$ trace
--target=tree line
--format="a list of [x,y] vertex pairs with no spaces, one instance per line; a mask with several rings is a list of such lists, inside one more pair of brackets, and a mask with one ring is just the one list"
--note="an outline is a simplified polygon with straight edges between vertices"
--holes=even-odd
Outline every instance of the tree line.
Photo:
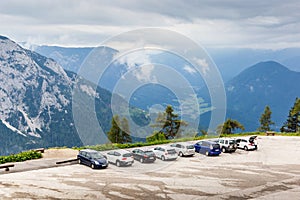
[[[150,125],[154,128],[159,128],[159,131],[155,131],[150,135],[146,138],[147,142],[159,140],[173,139],[179,135],[182,130],[181,127],[189,125],[185,121],[181,120],[178,114],[174,114],[174,110],[171,105],[168,105],[164,112],[158,114],[154,124]],[[120,119],[118,115],[114,115],[112,119],[112,125],[107,135],[109,140],[113,143],[131,143],[132,139],[130,135],[130,130],[127,118]],[[283,125],[280,130],[282,132],[300,132],[300,99],[296,97],[294,104],[289,111],[289,113],[286,121]],[[238,129],[245,130],[244,126],[238,121],[233,119],[228,118],[223,124],[221,124],[217,127],[216,132],[220,135],[225,135],[234,133]],[[261,132],[272,131],[272,126],[276,125],[271,118],[272,112],[270,106],[267,105],[264,110],[259,120],[260,126],[256,129]],[[203,134],[207,134],[206,130],[199,131]]]

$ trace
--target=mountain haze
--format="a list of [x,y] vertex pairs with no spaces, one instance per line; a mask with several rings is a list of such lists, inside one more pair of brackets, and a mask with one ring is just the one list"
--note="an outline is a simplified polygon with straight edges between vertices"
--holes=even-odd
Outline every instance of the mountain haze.
[[259,126],[259,119],[264,110],[265,106],[269,105],[272,111],[272,119],[275,123],[275,129],[278,130],[286,119],[290,108],[291,108],[296,98],[300,96],[300,92],[298,83],[300,82],[300,72],[291,71],[286,67],[274,61],[269,61],[265,62],[261,62],[246,69],[226,84],[226,90],[228,102],[227,111],[227,117],[239,120],[240,122],[244,124],[246,129],[250,131],[256,130]]

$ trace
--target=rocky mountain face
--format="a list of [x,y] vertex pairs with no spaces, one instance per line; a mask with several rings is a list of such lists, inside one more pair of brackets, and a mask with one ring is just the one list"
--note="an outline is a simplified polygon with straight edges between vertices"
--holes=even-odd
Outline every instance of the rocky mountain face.
[[37,53],[23,48],[6,37],[0,36],[0,140],[0,155],[11,153],[33,148],[55,146],[79,146],[83,144],[75,126],[72,111],[72,106],[78,107],[85,109],[85,102],[76,101],[72,101],[72,94],[74,87],[86,94],[87,99],[95,98],[96,116],[105,131],[109,130],[111,117],[110,103],[111,93],[98,87],[95,93],[91,92],[94,86],[90,83],[82,79],[77,79],[77,75],[71,72],[67,72],[52,59],[49,59]]

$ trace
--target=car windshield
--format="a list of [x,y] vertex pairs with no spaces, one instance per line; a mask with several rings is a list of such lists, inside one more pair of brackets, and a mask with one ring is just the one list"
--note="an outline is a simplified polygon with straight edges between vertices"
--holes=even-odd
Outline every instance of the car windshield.
[[133,155],[130,153],[127,153],[123,154],[123,157],[131,157]]
[[90,154],[92,159],[100,159],[105,157],[101,154],[102,153],[97,152],[93,153]]
[[187,145],[186,148],[189,149],[194,149],[194,145]]
[[212,145],[214,149],[221,147],[218,145],[220,144],[214,144]]
[[151,151],[145,151],[145,154],[151,156],[153,156],[155,154]]

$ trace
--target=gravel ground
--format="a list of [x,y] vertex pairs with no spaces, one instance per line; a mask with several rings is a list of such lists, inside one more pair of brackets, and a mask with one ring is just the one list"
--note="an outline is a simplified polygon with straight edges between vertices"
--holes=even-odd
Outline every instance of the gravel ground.
[[[258,151],[248,151],[238,150],[233,154],[226,153],[216,157],[207,157],[198,153],[193,157],[181,157],[174,161],[164,161],[158,160],[152,164],[143,164],[136,161],[132,167],[117,167],[111,164],[107,169],[93,170],[86,166],[76,164],[59,167],[11,173],[0,173],[0,199],[148,199],[183,199],[187,200],[192,199],[300,199],[300,137],[263,136],[258,138],[259,146]],[[39,162],[73,158],[77,155],[77,151],[71,150],[46,150],[43,160],[27,162]]]

